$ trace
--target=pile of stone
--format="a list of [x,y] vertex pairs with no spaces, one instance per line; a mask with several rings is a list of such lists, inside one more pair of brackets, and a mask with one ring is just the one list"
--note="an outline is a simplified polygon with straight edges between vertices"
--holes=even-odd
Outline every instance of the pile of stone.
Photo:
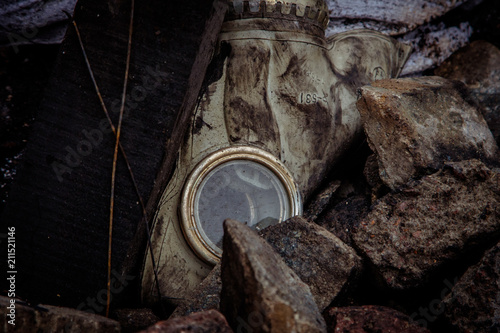
[[[304,214],[263,230],[258,234],[243,224],[232,220],[225,220],[222,260],[196,290],[176,309],[171,318],[148,327],[144,332],[343,332],[353,333],[384,332],[500,332],[500,178],[499,143],[500,50],[485,42],[475,42],[446,61],[435,73],[441,76],[380,80],[359,90],[358,108],[364,125],[367,147],[357,150],[347,159],[346,166],[338,170],[307,206]],[[76,310],[57,317],[58,310],[50,307],[39,309],[24,307],[26,325],[41,322],[58,329],[70,324],[79,328],[99,327],[101,331],[132,331],[158,320],[150,311],[142,315],[142,324],[134,326],[133,314],[121,314],[121,323],[92,317],[95,323],[89,325]]]
[[304,215],[265,229],[258,234],[237,221],[227,220],[224,225],[223,258],[208,277],[174,313],[172,318],[149,328],[146,332],[180,332],[179,326],[192,333],[200,318],[204,325],[217,323],[218,330],[199,330],[205,332],[328,332],[491,332],[500,330],[500,179],[498,139],[500,51],[488,43],[476,42],[453,56],[435,72],[442,76],[381,80],[361,88],[358,103],[369,148],[355,157],[364,161],[361,168],[348,168],[351,174],[337,174],[306,208]]

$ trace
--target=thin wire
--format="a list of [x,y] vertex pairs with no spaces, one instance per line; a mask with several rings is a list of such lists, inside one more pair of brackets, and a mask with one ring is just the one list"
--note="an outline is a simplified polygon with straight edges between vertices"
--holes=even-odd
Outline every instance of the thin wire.
[[[143,199],[138,188],[137,182],[126,154],[121,142],[118,141],[120,151],[124,159],[136,193],[139,200],[143,215],[142,221],[145,225],[147,236],[147,240],[150,253],[158,297],[158,301],[162,303],[163,298],[161,293],[157,268],[153,252],[151,237],[151,233],[148,222],[149,221],[148,216]],[[105,114],[111,129],[115,136],[117,135],[116,129],[111,119],[97,83],[81,37],[80,31],[76,22],[68,12],[65,12],[68,17],[71,21],[74,27],[87,68],[102,108]]]
[[111,183],[110,206],[109,231],[108,250],[108,262],[107,285],[106,317],[109,317],[109,313],[111,298],[111,267],[112,245],[112,236],[114,213],[114,202],[115,184],[116,168],[118,153],[123,116],[125,105],[130,63],[132,39],[135,0],[131,0],[130,22],[129,27],[129,34],[127,50],[126,68],[124,78],[122,97],[118,123],[116,133],[116,141],[114,151],[112,170]]

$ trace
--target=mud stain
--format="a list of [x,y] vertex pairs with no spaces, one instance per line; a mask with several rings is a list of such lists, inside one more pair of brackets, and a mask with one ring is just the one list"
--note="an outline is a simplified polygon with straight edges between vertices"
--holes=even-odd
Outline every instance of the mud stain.
[[261,142],[273,153],[278,156],[280,151],[279,130],[278,125],[269,103],[267,91],[269,76],[270,48],[263,42],[255,42],[251,45],[245,45],[245,47],[233,47],[228,63],[226,84],[225,88],[226,96],[232,96],[224,100],[224,107],[226,126],[228,136],[233,143],[252,143]]

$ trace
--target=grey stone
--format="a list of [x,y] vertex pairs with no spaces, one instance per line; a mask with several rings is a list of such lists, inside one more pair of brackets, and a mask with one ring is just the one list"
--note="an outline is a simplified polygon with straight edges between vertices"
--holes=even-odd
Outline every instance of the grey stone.
[[187,316],[183,317],[174,318],[159,322],[142,331],[142,333],[232,333],[232,331],[223,315],[219,311],[213,310],[193,313]]
[[377,332],[392,333],[430,333],[430,331],[411,322],[408,316],[390,308],[379,306],[368,305],[366,306],[336,307],[328,309],[324,314],[327,324],[329,332],[367,333]]
[[451,81],[438,77],[423,77],[419,78],[383,80],[376,81],[370,86],[361,87],[361,96],[357,103],[370,147],[376,154],[378,158],[380,176],[384,183],[393,190],[404,184],[413,177],[419,176],[429,169],[438,170],[445,162],[476,158],[491,163],[498,161],[498,147],[484,119],[475,107],[467,102],[466,87],[462,82]]
[[221,267],[222,274],[221,311],[226,317],[231,327],[238,332],[245,330],[255,332],[287,332],[291,333],[320,332],[326,332],[326,326],[308,286],[287,266],[281,258],[265,240],[247,226],[234,220],[225,220],[224,225],[223,254]]
[[455,80],[459,80],[466,84],[470,91],[472,96],[481,107],[481,111],[491,130],[496,140],[497,144],[500,144],[500,50],[492,44],[485,41],[474,41],[473,43],[455,53],[434,71],[436,75]]
[[[396,38],[401,42],[412,45],[413,50],[402,70],[401,76],[420,74],[425,70],[436,67],[457,50],[468,44],[473,32],[472,26],[467,21],[473,22],[474,16],[473,9],[483,0],[466,1],[415,0],[405,2],[403,6],[398,0],[327,0],[330,11],[330,22],[326,32],[327,37],[336,33],[358,29],[368,29],[382,32]],[[447,13],[465,2],[466,6],[461,6],[463,21],[450,26],[444,17],[451,15]]]
[[4,332],[24,332],[22,333],[54,332],[120,332],[121,328],[118,322],[105,317],[73,309],[40,304],[34,307],[22,304],[18,299],[15,305],[15,326],[8,323],[12,318],[8,316],[11,312],[10,305],[11,307],[10,298],[0,296],[0,330]]
[[407,289],[420,286],[429,280],[433,272],[444,264],[459,260],[461,256],[485,246],[490,242],[496,240],[500,233],[500,173],[491,170],[478,160],[470,160],[459,162],[450,162],[440,171],[409,184],[399,192],[391,193],[376,202],[366,217],[353,232],[353,240],[356,246],[373,264],[381,274],[389,287],[396,289]]
[[457,328],[459,332],[487,333],[500,331],[500,242],[487,252],[482,259],[477,265],[470,267],[453,288],[451,293],[444,299],[445,311],[445,315],[451,324]]
[[294,217],[284,222],[265,229],[260,233],[271,245],[277,253],[281,255],[287,265],[309,286],[320,311],[324,310],[344,288],[351,284],[355,284],[362,268],[361,259],[355,251],[323,227],[307,221],[301,217]]

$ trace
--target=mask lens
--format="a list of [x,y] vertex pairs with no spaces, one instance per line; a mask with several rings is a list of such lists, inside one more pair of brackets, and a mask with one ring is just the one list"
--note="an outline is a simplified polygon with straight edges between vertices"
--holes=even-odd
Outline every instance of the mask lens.
[[290,205],[285,187],[276,175],[264,166],[256,162],[245,160],[234,160],[220,165],[212,170],[200,184],[194,199],[194,213],[195,221],[203,236],[210,241],[210,245],[221,248],[222,244],[223,230],[222,225],[225,218],[231,218],[246,224],[254,229],[260,230],[270,225],[278,223],[286,219],[290,214]]
[[266,227],[283,221],[291,217],[302,213],[302,207],[300,194],[292,177],[282,162],[271,154],[256,147],[244,146],[235,146],[221,149],[209,155],[198,163],[186,180],[183,190],[180,209],[182,230],[186,240],[196,254],[208,263],[215,264],[220,260],[222,252],[223,221],[229,218],[242,222],[254,229],[260,230]]

